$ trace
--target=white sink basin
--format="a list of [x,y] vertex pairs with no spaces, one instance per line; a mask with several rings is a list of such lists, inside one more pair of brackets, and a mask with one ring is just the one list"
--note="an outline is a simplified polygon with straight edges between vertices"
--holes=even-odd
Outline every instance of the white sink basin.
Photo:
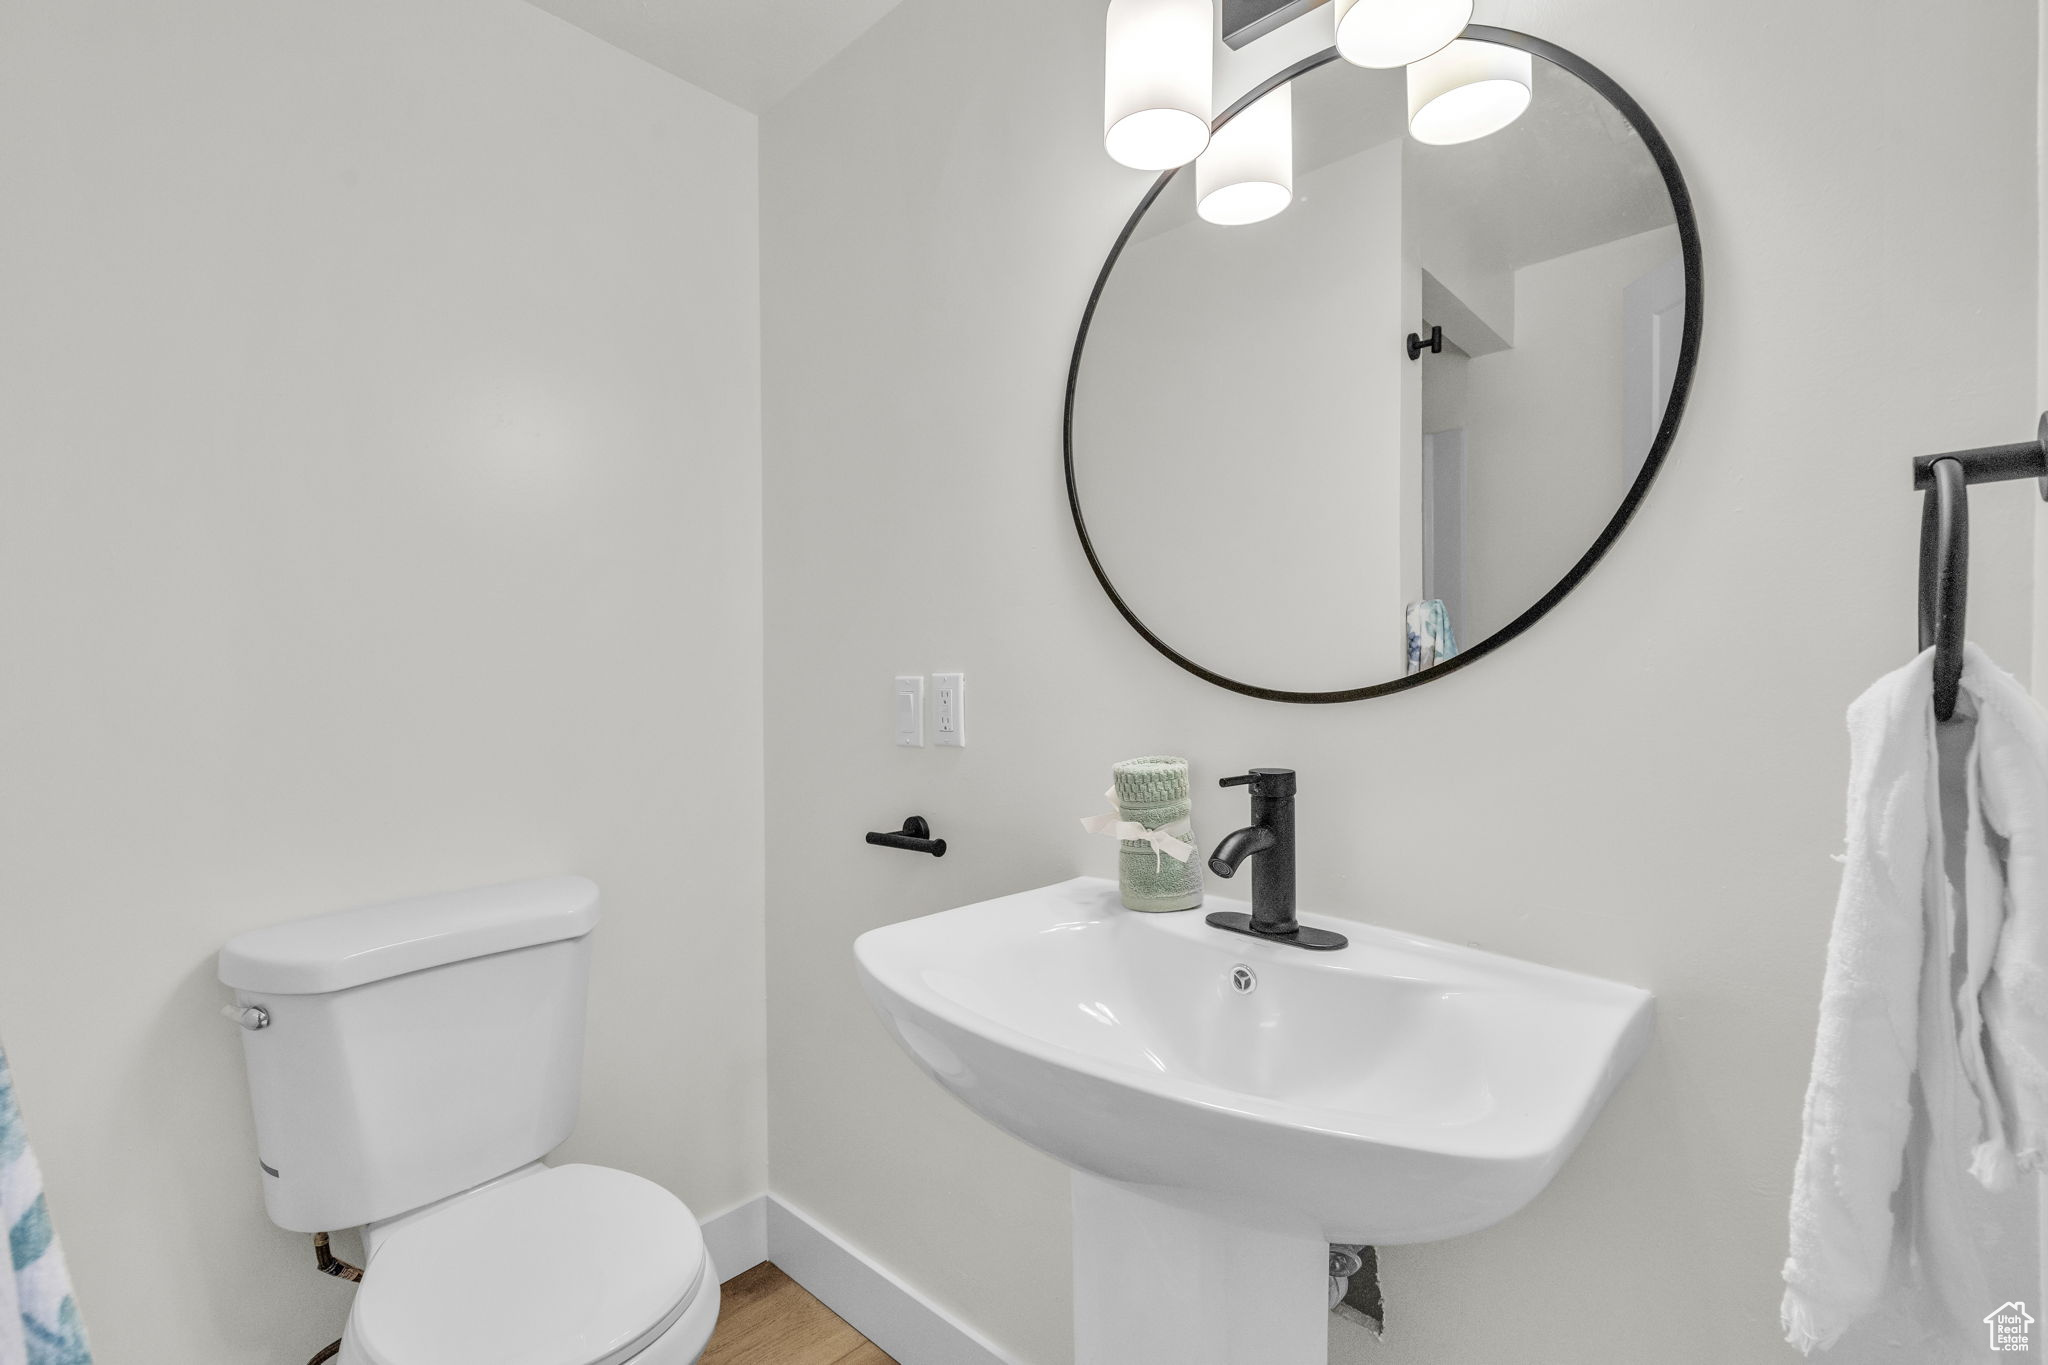
[[[1466,1234],[1506,1218],[1543,1190],[1649,1041],[1652,998],[1642,990],[1351,922],[1302,917],[1350,936],[1349,948],[1317,954],[1208,927],[1203,912],[1244,906],[1212,898],[1201,912],[1149,915],[1122,910],[1114,882],[1084,878],[873,930],[854,945],[864,985],[899,1041],[931,1076],[991,1122],[1076,1169],[1077,1359],[1082,1363],[1319,1360],[1327,1243],[1408,1243]],[[1275,1346],[1273,1323],[1230,1345],[1234,1327],[1215,1321],[1156,1351],[1160,1316],[1148,1309],[1142,1333],[1108,1341],[1088,1304],[1117,1312],[1102,1284],[1131,1278],[1133,1257],[1159,1261],[1162,1243],[1186,1248],[1198,1280],[1219,1254],[1245,1262],[1225,1278],[1272,1279],[1278,1262],[1308,1263],[1318,1321],[1294,1332],[1299,1350]],[[1260,1316],[1259,1300],[1296,1297],[1290,1271],[1224,1311]],[[1212,1317],[1232,1284],[1189,1291],[1188,1311]],[[1160,1292],[1154,1284],[1125,1284],[1115,1293]]]

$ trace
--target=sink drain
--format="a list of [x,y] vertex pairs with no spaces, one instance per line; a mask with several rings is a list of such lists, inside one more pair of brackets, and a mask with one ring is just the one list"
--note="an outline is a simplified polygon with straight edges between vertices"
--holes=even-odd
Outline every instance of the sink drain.
[[1256,990],[1258,983],[1255,973],[1246,965],[1238,964],[1231,971],[1229,980],[1234,990],[1240,994],[1248,994]]

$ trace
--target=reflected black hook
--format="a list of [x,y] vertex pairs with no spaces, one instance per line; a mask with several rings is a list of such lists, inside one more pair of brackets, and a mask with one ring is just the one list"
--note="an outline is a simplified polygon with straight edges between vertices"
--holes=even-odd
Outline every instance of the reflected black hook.
[[923,817],[914,815],[906,818],[899,832],[868,832],[864,838],[868,844],[927,854],[936,857],[943,857],[948,849],[945,839],[932,839],[928,823]]

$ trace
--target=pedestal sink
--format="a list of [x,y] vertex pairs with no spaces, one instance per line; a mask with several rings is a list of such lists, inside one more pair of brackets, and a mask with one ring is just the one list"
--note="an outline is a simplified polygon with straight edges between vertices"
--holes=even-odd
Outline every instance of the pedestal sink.
[[[1352,922],[1301,917],[1350,936],[1349,948],[1320,954],[1216,931],[1199,912],[1149,915],[1122,910],[1115,882],[1083,878],[872,930],[854,945],[862,982],[890,1030],[921,1068],[989,1121],[1073,1168],[1076,1365],[1320,1365],[1325,1359],[1329,1244],[1383,1245],[1450,1238],[1500,1222],[1543,1190],[1649,1041],[1652,997],[1638,989]],[[1211,897],[1203,911],[1246,907]]]

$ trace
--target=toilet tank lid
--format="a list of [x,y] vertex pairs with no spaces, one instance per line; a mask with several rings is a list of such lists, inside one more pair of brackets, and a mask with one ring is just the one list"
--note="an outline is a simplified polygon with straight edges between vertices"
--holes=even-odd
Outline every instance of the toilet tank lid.
[[283,995],[328,993],[457,961],[583,936],[597,924],[599,895],[597,885],[581,876],[564,876],[414,898],[335,912],[246,932],[231,939],[219,954],[219,980],[242,991]]

